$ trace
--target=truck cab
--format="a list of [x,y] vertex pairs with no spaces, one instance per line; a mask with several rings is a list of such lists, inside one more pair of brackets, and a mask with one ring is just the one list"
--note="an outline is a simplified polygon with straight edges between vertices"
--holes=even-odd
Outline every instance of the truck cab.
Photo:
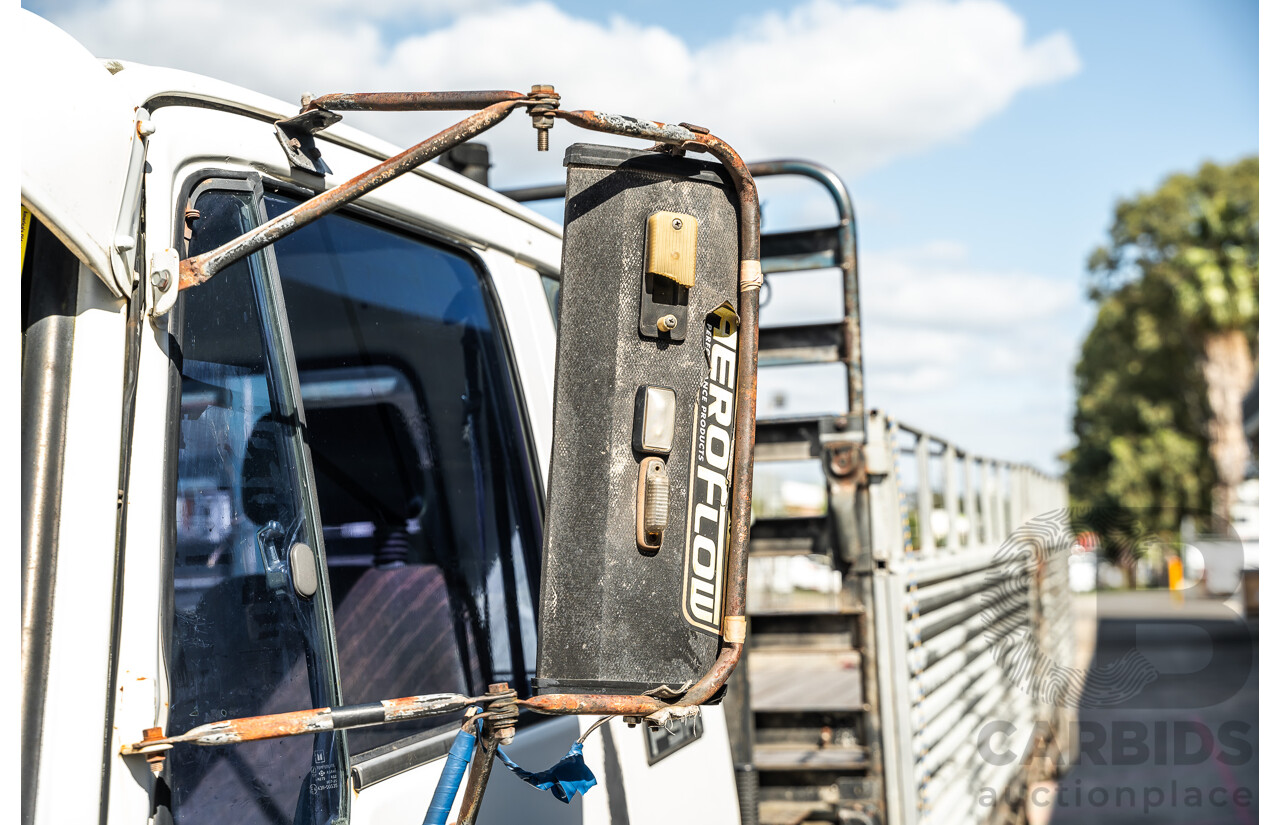
[[[550,457],[560,226],[437,163],[427,164],[233,265],[206,284],[179,292],[176,261],[220,245],[398,152],[396,148],[340,123],[314,137],[315,172],[295,163],[275,124],[297,108],[250,91],[180,71],[96,59],[53,25],[23,11],[21,31],[31,83],[23,103],[46,127],[24,138],[22,288],[23,822],[420,823],[459,716],[213,748],[174,748],[157,774],[119,750],[151,727],[175,733],[219,720],[438,692],[477,694],[499,681],[528,696],[535,663],[544,501]],[[601,787],[567,807],[500,771],[487,793],[482,822],[739,821],[724,712],[709,706],[673,733],[611,722],[586,742],[585,756]],[[551,765],[594,719],[529,716],[507,752],[526,766]],[[75,135],[74,149],[46,138],[52,134]]]

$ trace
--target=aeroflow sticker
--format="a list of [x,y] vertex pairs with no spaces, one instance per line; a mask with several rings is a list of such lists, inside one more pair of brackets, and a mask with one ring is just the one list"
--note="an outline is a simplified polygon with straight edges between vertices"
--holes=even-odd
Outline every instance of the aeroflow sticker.
[[726,303],[707,316],[702,345],[708,364],[708,374],[703,380],[697,406],[692,452],[688,523],[688,539],[686,543],[682,607],[685,620],[696,629],[718,635],[720,630],[725,569],[726,539],[728,526],[735,409],[738,317]]

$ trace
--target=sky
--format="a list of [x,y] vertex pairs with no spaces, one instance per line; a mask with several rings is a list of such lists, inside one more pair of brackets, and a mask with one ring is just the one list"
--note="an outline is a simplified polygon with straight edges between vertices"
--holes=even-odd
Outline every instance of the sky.
[[[319,0],[264,3],[254,0],[30,0],[22,4],[69,31],[97,55],[192,70],[294,101],[304,92],[524,87],[553,82],[568,106],[708,125],[750,160],[797,156],[825,164],[840,174],[852,192],[858,219],[867,404],[979,453],[1059,471],[1058,455],[1071,446],[1072,370],[1093,312],[1084,295],[1084,258],[1105,238],[1114,204],[1208,160],[1227,163],[1259,151],[1258,3],[1254,0],[940,0],[695,3],[654,0],[612,4],[541,0]],[[599,139],[561,124],[552,133],[552,152],[538,157],[531,130],[507,123],[490,133],[495,188],[562,180],[561,155],[568,142]],[[787,375],[768,369],[761,379],[761,414],[824,411],[839,402],[840,375],[818,366]],[[831,277],[775,276],[763,323],[829,319],[838,291]],[[835,215],[816,187],[767,181],[761,186],[765,231],[823,224]],[[401,144],[418,140],[446,124],[434,115],[351,116],[352,123]],[[542,204],[539,210],[558,219],[559,204]]]

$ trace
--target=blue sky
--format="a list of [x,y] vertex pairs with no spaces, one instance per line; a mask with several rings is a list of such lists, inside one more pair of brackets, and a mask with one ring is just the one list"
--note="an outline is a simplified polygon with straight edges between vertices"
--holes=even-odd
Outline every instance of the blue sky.
[[[1057,469],[1056,456],[1070,446],[1071,374],[1079,341],[1092,319],[1082,291],[1084,258],[1104,237],[1114,202],[1206,160],[1232,161],[1258,150],[1258,4],[1236,0],[1146,0],[1055,2],[1000,0],[740,2],[724,7],[666,0],[627,3],[380,0],[317,0],[263,5],[253,0],[73,0],[23,3],[66,29],[98,55],[191,69],[295,101],[301,92],[364,88],[483,88],[553,81],[572,105],[709,125],[754,158],[800,155],[831,165],[847,180],[858,208],[863,283],[868,403],[979,452]],[[581,136],[554,131],[552,158],[533,158],[527,129],[493,134],[497,187],[557,178],[559,149]],[[766,229],[823,219],[795,187],[764,187]],[[789,412],[824,405],[831,396],[812,372],[797,380],[774,380],[762,395],[764,411],[782,394]],[[256,25],[214,49],[190,49],[190,31],[252,14]],[[816,291],[767,307],[764,320],[798,320],[831,304]],[[365,118],[359,125],[402,143],[426,133],[421,121]],[[816,133],[796,136],[785,124],[801,111],[818,114]],[[740,93],[723,80],[729,68],[748,78],[755,93]],[[549,41],[568,31],[587,49],[578,56]],[[470,45],[481,32],[498,41],[478,55]]]

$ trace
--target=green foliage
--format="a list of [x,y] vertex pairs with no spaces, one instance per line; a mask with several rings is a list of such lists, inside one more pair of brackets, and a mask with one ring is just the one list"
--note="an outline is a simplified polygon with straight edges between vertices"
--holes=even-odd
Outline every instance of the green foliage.
[[1256,360],[1258,323],[1258,160],[1255,156],[1226,167],[1206,162],[1195,175],[1177,174],[1167,178],[1157,190],[1118,203],[1108,245],[1096,249],[1088,259],[1090,297],[1098,306],[1096,323],[1084,342],[1076,371],[1077,407],[1074,422],[1077,444],[1066,456],[1072,501],[1088,507],[1120,507],[1147,511],[1153,529],[1174,532],[1183,513],[1208,510],[1215,472],[1209,451],[1208,426],[1211,416],[1202,368],[1206,336],[1231,330],[1244,332]]

